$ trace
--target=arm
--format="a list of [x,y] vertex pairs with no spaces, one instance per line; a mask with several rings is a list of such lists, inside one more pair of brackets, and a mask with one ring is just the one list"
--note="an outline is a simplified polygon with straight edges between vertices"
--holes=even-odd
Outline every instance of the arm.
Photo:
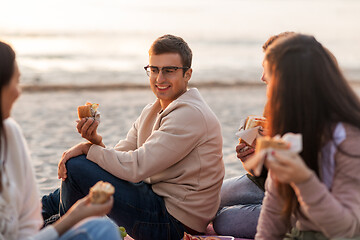
[[84,219],[91,216],[103,216],[110,212],[113,205],[113,196],[110,200],[103,204],[91,204],[89,196],[87,196],[75,203],[64,216],[57,221],[54,225],[54,227],[60,236],[79,222]]
[[22,208],[19,212],[20,212],[19,217],[19,230],[20,228],[19,237],[21,238],[35,234],[41,226],[43,222],[41,215],[41,204],[39,200],[39,195],[34,175],[31,166],[24,166],[26,170],[24,177],[25,181],[25,185],[22,190],[22,194],[27,197],[22,198],[23,203]]
[[[317,225],[326,236],[331,238],[336,237],[352,237],[360,234],[360,190],[359,186],[360,182],[360,162],[359,157],[351,157],[338,151],[335,155],[335,163],[336,161],[335,173],[331,193],[322,182],[314,175],[306,182],[299,184],[292,184],[302,209],[308,218]],[[360,156],[360,152],[358,144],[360,141],[360,135],[351,138],[349,137],[339,146],[346,152]],[[313,194],[315,192],[318,194]]]
[[[58,169],[58,178],[64,180],[67,178],[67,171],[65,165],[65,164],[70,158],[78,156],[83,154],[87,155],[90,147],[91,147],[92,143],[87,143],[83,142],[85,143],[80,143],[76,145],[64,152],[60,161],[59,160]],[[137,143],[137,131],[136,127],[138,123],[139,119],[138,118],[129,131],[126,139],[121,141],[116,145],[115,149],[119,151],[128,151],[136,149]],[[106,147],[102,144],[96,144],[102,147]]]
[[283,218],[281,214],[282,210],[283,202],[282,198],[278,195],[278,191],[276,187],[276,183],[274,181],[271,176],[272,175],[270,170],[269,176],[266,181],[265,188],[265,195],[258,223],[255,239],[260,240],[272,240],[283,239],[288,230],[288,225],[284,218]]
[[137,143],[138,125],[140,120],[140,116],[133,124],[130,130],[128,131],[126,139],[122,140],[119,141],[114,148],[115,150],[120,151],[127,151],[136,150],[137,148]]
[[14,120],[9,119],[4,123],[8,136],[8,143],[7,150],[10,157],[9,165],[11,162],[11,166],[9,169],[13,168],[17,171],[10,175],[10,181],[14,181],[18,192],[16,195],[20,198],[16,199],[12,199],[12,201],[19,202],[15,205],[21,208],[17,209],[18,215],[18,219],[19,239],[28,236],[34,235],[40,228],[43,222],[41,215],[41,204],[39,200],[39,194],[31,161],[30,155],[27,144],[20,128]]
[[44,239],[53,240],[57,239],[74,226],[82,220],[88,217],[95,216],[102,216],[110,212],[113,205],[113,197],[107,202],[103,204],[90,204],[90,198],[87,196],[79,200],[71,207],[67,213],[51,226],[45,228],[32,237],[26,238],[26,240],[40,240]]
[[195,108],[188,106],[183,106],[180,111],[174,110],[161,119],[161,125],[158,130],[153,131],[144,144],[139,148],[133,151],[126,152],[108,148],[104,149],[94,145],[90,149],[87,158],[96,163],[104,169],[114,175],[122,179],[133,182],[137,182],[162,171],[178,162],[194,149],[199,142],[201,138],[206,137],[206,124],[203,115]]

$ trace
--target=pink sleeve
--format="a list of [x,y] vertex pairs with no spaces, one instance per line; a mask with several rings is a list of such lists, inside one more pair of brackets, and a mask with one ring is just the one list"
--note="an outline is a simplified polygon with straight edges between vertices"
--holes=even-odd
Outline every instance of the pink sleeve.
[[303,212],[328,238],[340,237],[351,237],[360,235],[360,156],[359,144],[360,142],[360,136],[358,133],[357,136],[352,135],[342,142],[340,146],[343,151],[359,156],[357,157],[352,157],[338,151],[335,155],[335,173],[332,186],[331,191],[314,175],[307,181],[303,183],[294,185],[293,186]]
[[274,240],[282,239],[288,230],[287,224],[281,214],[283,204],[283,200],[281,198],[278,194],[277,189],[274,182],[271,178],[271,171],[270,171],[267,178],[265,185],[265,195],[258,223],[255,239],[262,240],[260,239],[269,240],[275,239]]

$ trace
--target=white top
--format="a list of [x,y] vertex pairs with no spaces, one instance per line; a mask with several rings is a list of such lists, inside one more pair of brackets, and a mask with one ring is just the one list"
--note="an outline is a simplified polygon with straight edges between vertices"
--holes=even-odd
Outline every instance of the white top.
[[0,239],[14,240],[19,239],[46,239],[50,240],[59,238],[56,230],[52,227],[48,227],[39,233],[39,230],[43,223],[41,212],[41,206],[39,193],[36,184],[34,173],[31,164],[30,154],[26,143],[19,126],[13,119],[9,118],[3,121],[6,138],[6,145],[4,142],[4,136],[2,136],[0,158],[0,165],[3,189],[0,195]]

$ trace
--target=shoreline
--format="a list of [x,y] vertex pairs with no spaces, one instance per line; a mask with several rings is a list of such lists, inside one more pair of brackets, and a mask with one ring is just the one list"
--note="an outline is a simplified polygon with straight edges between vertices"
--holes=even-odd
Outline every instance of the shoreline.
[[[116,90],[114,91],[123,90],[138,90],[149,89],[149,84],[143,84],[131,83],[133,84],[125,83],[111,83],[109,84],[92,84],[82,85],[58,84],[25,84],[21,85],[22,91],[25,92],[46,92],[69,91],[103,91]],[[263,87],[264,83],[260,81],[252,82],[216,82],[215,81],[211,82],[189,83],[189,88],[213,89],[234,88]],[[355,88],[360,87],[360,80],[358,81],[349,81],[350,86]]]
[[[119,90],[135,90],[150,89],[149,84],[140,84],[132,83],[134,84],[122,83],[112,83],[108,84],[89,84],[85,85],[55,84],[25,84],[20,86],[24,92],[36,92],[59,91],[96,91]],[[205,89],[218,88],[232,88],[237,87],[235,88],[248,87],[260,87],[265,85],[261,82],[238,82],[234,83],[228,82],[222,82],[215,82],[194,83],[196,84],[190,83],[188,88],[201,88]]]

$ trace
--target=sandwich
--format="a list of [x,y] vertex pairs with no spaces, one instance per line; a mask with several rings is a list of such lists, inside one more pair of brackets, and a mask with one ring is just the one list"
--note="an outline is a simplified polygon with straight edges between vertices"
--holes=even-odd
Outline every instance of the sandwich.
[[100,105],[95,103],[93,104],[89,102],[86,102],[86,104],[77,108],[78,114],[79,119],[90,117],[94,118],[96,119],[99,114],[98,113],[98,106]]
[[255,153],[257,153],[261,151],[263,149],[272,148],[278,150],[284,150],[289,149],[290,146],[289,143],[279,138],[272,138],[268,136],[263,136],[265,137],[261,137],[257,138],[256,143]]
[[267,155],[268,151],[273,151],[270,149],[281,150],[286,150],[290,149],[290,143],[276,137],[272,138],[268,136],[264,136],[266,137],[260,137],[256,139],[255,155],[243,163],[245,168],[255,176],[260,176],[265,160],[265,159],[270,160],[274,160],[273,155],[269,154],[268,153]]
[[244,129],[245,130],[253,128],[260,126],[263,129],[265,129],[266,125],[266,119],[265,117],[257,116],[249,115],[251,116],[248,116],[245,122]]
[[[251,115],[247,117],[245,122],[243,126],[239,129],[242,130],[247,130],[258,127],[262,132],[266,127],[266,117],[256,116]],[[244,138],[239,138],[239,143],[244,143],[247,145],[240,151],[246,151],[250,149],[256,139],[255,138],[252,142],[248,142],[243,139]]]
[[90,188],[90,190],[89,194],[91,203],[96,204],[101,204],[107,202],[114,193],[115,191],[115,189],[112,184],[111,184],[107,182],[99,181],[94,186]]

